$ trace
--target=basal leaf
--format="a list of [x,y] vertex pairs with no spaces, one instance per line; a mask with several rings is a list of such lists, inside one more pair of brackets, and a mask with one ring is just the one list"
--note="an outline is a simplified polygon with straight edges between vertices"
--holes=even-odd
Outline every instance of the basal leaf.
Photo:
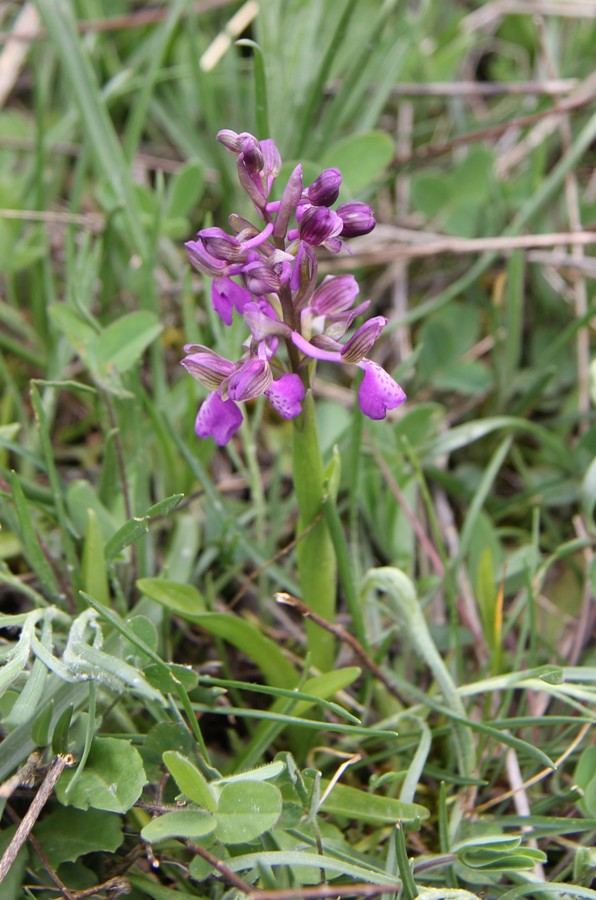
[[[397,799],[382,796],[341,784],[336,784],[321,806],[322,811],[355,820],[377,825],[388,824],[395,824],[399,822],[413,822],[427,818],[429,813],[426,808],[417,804],[403,802]],[[326,788],[329,782],[323,779],[321,783],[322,793]]]
[[146,310],[139,310],[123,316],[105,328],[98,338],[95,348],[97,364],[100,370],[108,372],[113,369],[120,373],[126,372],[136,364],[145,350],[159,334],[162,327],[155,314]]
[[163,755],[163,761],[176,783],[181,792],[191,801],[211,812],[215,812],[217,805],[215,795],[213,791],[198,768],[187,757],[176,751],[166,751]]
[[237,844],[249,842],[270,829],[277,823],[282,811],[282,799],[280,791],[273,785],[267,782],[233,782],[224,786],[218,803],[216,837],[225,844]]
[[96,737],[93,742],[84,770],[78,777],[72,791],[66,793],[76,770],[64,770],[56,786],[56,793],[61,803],[85,810],[91,808],[121,813],[127,812],[138,799],[146,781],[146,777],[142,762],[141,756],[128,740],[105,737]]
[[196,839],[204,837],[214,831],[216,826],[216,821],[211,813],[196,809],[185,809],[158,816],[142,829],[141,835],[146,842],[154,843],[171,838]]
[[42,821],[35,826],[34,835],[39,840],[42,849],[50,864],[56,869],[63,862],[73,862],[85,854],[98,851],[115,852],[120,846],[124,838],[121,818],[116,815],[94,809],[82,810],[67,808],[58,808],[45,817]]

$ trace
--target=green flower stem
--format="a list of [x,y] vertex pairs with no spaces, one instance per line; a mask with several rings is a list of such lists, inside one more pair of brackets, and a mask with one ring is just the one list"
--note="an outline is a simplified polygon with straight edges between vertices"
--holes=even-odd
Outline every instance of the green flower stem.
[[[293,441],[293,471],[295,492],[299,509],[298,536],[307,533],[298,541],[297,552],[298,572],[303,602],[311,609],[329,622],[334,622],[337,586],[337,566],[333,545],[322,509],[325,492],[324,473],[318,438],[313,397],[310,389],[306,394],[302,414],[294,420]],[[322,672],[330,671],[334,665],[335,643],[333,635],[322,629],[312,621],[306,620],[306,629],[309,651],[313,665]]]

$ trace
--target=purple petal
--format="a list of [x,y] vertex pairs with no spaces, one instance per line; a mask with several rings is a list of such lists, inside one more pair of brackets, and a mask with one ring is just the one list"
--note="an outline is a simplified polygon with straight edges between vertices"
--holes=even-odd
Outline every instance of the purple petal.
[[239,428],[243,420],[242,412],[232,400],[222,400],[217,392],[213,392],[208,396],[199,409],[195,423],[195,432],[199,438],[213,438],[216,444],[223,446],[229,441]]
[[316,347],[310,343],[301,335],[296,332],[292,332],[291,337],[292,341],[298,349],[302,351],[306,355],[314,359],[339,363],[343,362],[340,352],[334,351],[327,351]]
[[227,388],[228,397],[236,401],[246,401],[254,398],[265,392],[272,383],[272,375],[270,366],[266,359],[252,357],[244,362],[229,380]]
[[285,374],[278,379],[272,382],[271,386],[264,392],[266,397],[271,404],[282,417],[288,419],[293,418],[301,413],[302,409],[301,405],[305,395],[305,388],[299,376],[295,374]]
[[213,308],[227,326],[231,326],[234,309],[242,315],[245,307],[252,299],[250,292],[227,277],[216,278],[212,283],[211,294]]
[[337,213],[344,223],[341,233],[341,237],[353,237],[366,234],[373,230],[376,224],[373,210],[366,204],[358,201],[354,201],[343,204],[337,209]]
[[359,327],[353,335],[344,345],[341,351],[342,360],[347,363],[357,363],[365,357],[372,347],[387,323],[387,319],[382,316],[377,316],[372,318]]
[[359,291],[358,285],[353,275],[344,275],[340,276],[327,276],[316,290],[310,304],[319,315],[334,316],[348,309],[352,304]]
[[342,180],[341,171],[336,168],[329,168],[324,170],[307,190],[307,195],[310,202],[316,206],[321,206],[330,207],[338,198]]
[[203,273],[213,277],[223,275],[227,270],[227,263],[224,261],[215,257],[207,251],[202,242],[203,241],[191,241],[184,243],[187,250],[189,259],[194,268]]
[[291,217],[295,214],[302,191],[302,167],[298,164],[291,174],[285,187],[275,221],[274,233],[274,237],[278,239],[285,239]]
[[312,246],[319,246],[339,234],[344,226],[343,221],[335,212],[325,207],[309,206],[299,220],[299,236],[301,240]]
[[374,420],[384,419],[388,410],[399,407],[407,399],[405,393],[398,383],[379,365],[368,359],[364,359],[358,365],[365,373],[358,392],[358,400],[361,411],[367,416]]
[[197,236],[202,242],[209,254],[217,259],[229,262],[234,262],[243,259],[245,255],[243,246],[237,238],[228,234],[222,229],[218,227],[212,227],[199,231]]
[[193,350],[181,362],[182,366],[198,381],[211,390],[215,390],[228,377],[233,373],[235,367],[233,363],[220,356],[209,348],[201,345],[188,345],[188,350]]

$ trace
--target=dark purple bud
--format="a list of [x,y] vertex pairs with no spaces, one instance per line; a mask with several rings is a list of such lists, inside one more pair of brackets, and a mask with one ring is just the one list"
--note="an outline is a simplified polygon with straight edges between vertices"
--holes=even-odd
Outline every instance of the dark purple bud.
[[369,320],[360,327],[341,349],[341,357],[343,362],[350,363],[358,363],[364,358],[373,346],[387,322],[386,318],[382,316],[377,316]]
[[313,205],[329,207],[338,199],[342,178],[340,170],[336,168],[329,168],[324,170],[307,190],[307,195],[309,200]]
[[232,130],[224,129],[219,131],[216,137],[216,140],[222,143],[226,149],[232,152],[238,153],[240,150],[239,135]]
[[313,246],[319,246],[329,239],[339,234],[342,230],[343,226],[343,222],[337,214],[331,210],[325,207],[311,206],[305,211],[300,220],[299,227],[299,239]]
[[245,265],[242,271],[243,279],[248,290],[253,294],[259,296],[270,293],[275,293],[280,289],[281,285],[280,277],[273,268],[257,261]]
[[283,193],[278,211],[276,216],[273,234],[274,238],[279,239],[285,239],[290,221],[295,212],[302,193],[302,168],[299,164],[295,168],[289,178]]
[[251,174],[258,174],[263,170],[265,163],[265,158],[258,141],[254,136],[248,133],[241,133],[239,137],[240,154],[239,159],[241,158]]
[[372,231],[376,224],[373,211],[368,205],[357,201],[353,201],[341,205],[337,210],[337,215],[342,219],[343,225],[341,232],[341,236],[346,238],[360,236],[368,233]]
[[217,227],[212,227],[199,231],[198,236],[209,253],[215,258],[229,262],[237,262],[244,258],[244,250],[239,240]]

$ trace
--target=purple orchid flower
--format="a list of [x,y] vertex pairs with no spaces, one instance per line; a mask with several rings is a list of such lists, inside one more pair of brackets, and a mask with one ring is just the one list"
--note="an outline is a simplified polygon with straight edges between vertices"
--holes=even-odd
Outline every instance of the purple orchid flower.
[[197,413],[195,428],[198,437],[212,437],[219,446],[231,440],[244,419],[239,404],[263,395],[283,418],[290,419],[300,415],[309,377],[308,359],[358,366],[364,373],[357,397],[361,409],[370,419],[382,419],[406,400],[404,391],[383,368],[367,356],[387,322],[379,315],[360,326],[347,341],[340,342],[354,321],[369,308],[370,299],[357,304],[358,286],[352,275],[328,276],[317,286],[317,247],[340,252],[344,239],[368,233],[375,227],[374,213],[367,204],[353,200],[332,209],[339,196],[342,180],[340,169],[326,168],[312,184],[304,189],[302,167],[296,165],[277,201],[269,198],[283,161],[273,140],[258,140],[248,133],[223,130],[216,137],[235,156],[239,181],[255,208],[258,225],[235,213],[229,217],[230,233],[216,226],[203,229],[186,245],[191,265],[212,278],[211,304],[225,325],[231,326],[235,313],[243,318],[249,330],[242,357],[233,363],[203,345],[188,345],[181,365],[210,391]]

